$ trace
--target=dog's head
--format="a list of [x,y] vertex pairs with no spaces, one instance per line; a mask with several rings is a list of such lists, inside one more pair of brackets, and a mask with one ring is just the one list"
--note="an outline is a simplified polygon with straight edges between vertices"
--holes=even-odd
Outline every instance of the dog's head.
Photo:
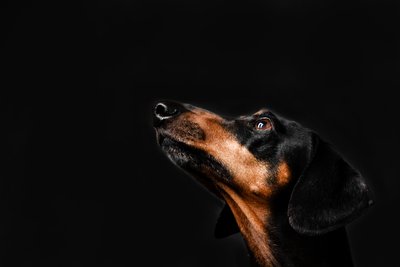
[[[206,110],[189,105],[175,102],[159,102],[154,109],[154,125],[159,145],[169,158],[177,165],[193,176],[212,192],[222,198],[221,192],[230,189],[247,201],[254,203],[267,204],[277,198],[283,192],[289,192],[285,209],[290,225],[299,233],[313,235],[322,234],[343,226],[359,216],[372,202],[368,188],[360,173],[351,166],[345,160],[314,132],[295,122],[287,120],[266,109],[262,109],[253,114],[232,119],[227,119]],[[224,223],[232,218],[229,209],[224,209],[217,225],[216,236],[224,237],[238,230]]]

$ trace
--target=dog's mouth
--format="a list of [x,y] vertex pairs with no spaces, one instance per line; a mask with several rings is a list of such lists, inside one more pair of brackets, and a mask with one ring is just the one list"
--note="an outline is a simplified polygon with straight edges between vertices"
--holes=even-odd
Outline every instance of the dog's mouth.
[[165,135],[159,134],[158,137],[158,142],[162,150],[166,153],[168,157],[171,161],[179,166],[179,167],[186,168],[188,164],[192,164],[195,162],[194,157],[192,152],[191,154],[190,148],[189,146],[170,137]]
[[225,181],[231,181],[231,176],[228,170],[224,166],[208,153],[202,150],[189,145],[177,140],[173,137],[166,134],[163,134],[157,131],[157,141],[161,148],[170,160],[179,167],[196,177],[199,180],[207,185],[215,179],[221,179]]

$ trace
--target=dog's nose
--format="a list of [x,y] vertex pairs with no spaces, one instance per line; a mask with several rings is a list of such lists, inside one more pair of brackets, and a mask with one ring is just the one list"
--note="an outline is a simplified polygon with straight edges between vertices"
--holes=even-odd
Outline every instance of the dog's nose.
[[181,114],[184,109],[184,108],[181,104],[174,102],[170,102],[164,101],[156,104],[154,108],[154,126],[158,126],[164,120],[172,118]]

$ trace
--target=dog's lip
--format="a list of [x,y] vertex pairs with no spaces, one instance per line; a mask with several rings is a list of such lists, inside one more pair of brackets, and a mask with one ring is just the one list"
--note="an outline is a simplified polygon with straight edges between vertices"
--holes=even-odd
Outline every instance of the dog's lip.
[[157,143],[158,143],[160,147],[167,146],[173,143],[174,144],[176,144],[181,143],[175,139],[167,134],[157,129],[156,130],[156,135]]
[[157,131],[156,134],[157,143],[161,146],[162,145],[165,138],[165,136]]
[[164,136],[157,128],[155,128],[156,134],[156,138],[157,142],[160,146],[162,145],[165,138],[165,134]]

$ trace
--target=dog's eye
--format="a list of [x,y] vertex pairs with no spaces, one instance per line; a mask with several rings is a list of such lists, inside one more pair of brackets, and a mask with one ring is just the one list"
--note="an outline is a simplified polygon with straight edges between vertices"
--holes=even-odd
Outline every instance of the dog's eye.
[[258,119],[255,123],[255,128],[258,130],[271,130],[272,128],[272,121],[271,123],[270,119],[266,118],[262,118]]

